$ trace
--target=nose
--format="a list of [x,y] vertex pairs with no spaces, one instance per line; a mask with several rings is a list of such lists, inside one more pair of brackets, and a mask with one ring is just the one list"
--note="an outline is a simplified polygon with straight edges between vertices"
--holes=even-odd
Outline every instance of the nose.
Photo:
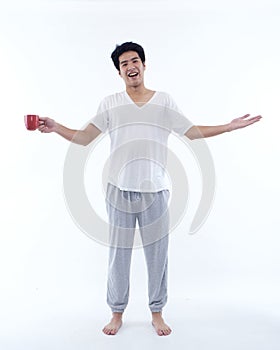
[[128,67],[127,65],[128,69],[129,70],[135,69],[134,63],[128,63]]

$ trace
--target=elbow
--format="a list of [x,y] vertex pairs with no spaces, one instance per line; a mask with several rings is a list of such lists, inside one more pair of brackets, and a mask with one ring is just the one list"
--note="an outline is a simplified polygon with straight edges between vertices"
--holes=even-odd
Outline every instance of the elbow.
[[193,135],[190,133],[186,133],[185,136],[191,141],[196,139],[195,135]]
[[91,143],[87,140],[83,142],[82,145],[83,146],[85,147],[89,145]]
[[89,145],[91,141],[90,137],[89,136],[85,131],[83,131],[81,141],[82,141],[81,144],[85,147]]
[[194,136],[187,136],[187,138],[191,141],[195,140],[197,138]]
[[197,128],[196,126],[192,126],[184,135],[191,141],[196,139],[197,137]]

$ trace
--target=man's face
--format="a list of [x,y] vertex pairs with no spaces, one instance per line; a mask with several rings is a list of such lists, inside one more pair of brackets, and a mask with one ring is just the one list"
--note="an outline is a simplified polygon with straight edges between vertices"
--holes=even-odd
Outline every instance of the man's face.
[[119,75],[123,78],[125,83],[127,87],[136,87],[142,84],[144,79],[144,75],[145,65],[141,60],[137,52],[133,51],[128,51],[119,56],[119,64],[120,70]]

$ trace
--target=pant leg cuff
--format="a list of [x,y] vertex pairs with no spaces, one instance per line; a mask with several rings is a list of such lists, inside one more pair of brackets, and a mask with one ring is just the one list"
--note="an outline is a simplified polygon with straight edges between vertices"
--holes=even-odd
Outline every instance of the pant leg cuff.
[[123,313],[124,311],[125,310],[116,309],[112,309],[110,310],[114,313]]
[[162,309],[150,309],[151,312],[162,312]]

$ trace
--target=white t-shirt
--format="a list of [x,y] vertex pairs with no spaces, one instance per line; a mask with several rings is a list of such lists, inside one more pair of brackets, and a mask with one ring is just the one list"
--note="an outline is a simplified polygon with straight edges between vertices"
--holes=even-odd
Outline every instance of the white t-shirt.
[[182,137],[193,124],[181,113],[171,96],[164,92],[160,92],[156,91],[151,99],[139,108],[125,91],[105,97],[100,103],[97,114],[90,122],[103,132],[109,131],[111,142],[110,165],[109,170],[108,181],[122,190],[141,192],[155,192],[170,188],[169,180],[166,171],[167,156],[168,152],[167,144],[169,133],[174,132]]

